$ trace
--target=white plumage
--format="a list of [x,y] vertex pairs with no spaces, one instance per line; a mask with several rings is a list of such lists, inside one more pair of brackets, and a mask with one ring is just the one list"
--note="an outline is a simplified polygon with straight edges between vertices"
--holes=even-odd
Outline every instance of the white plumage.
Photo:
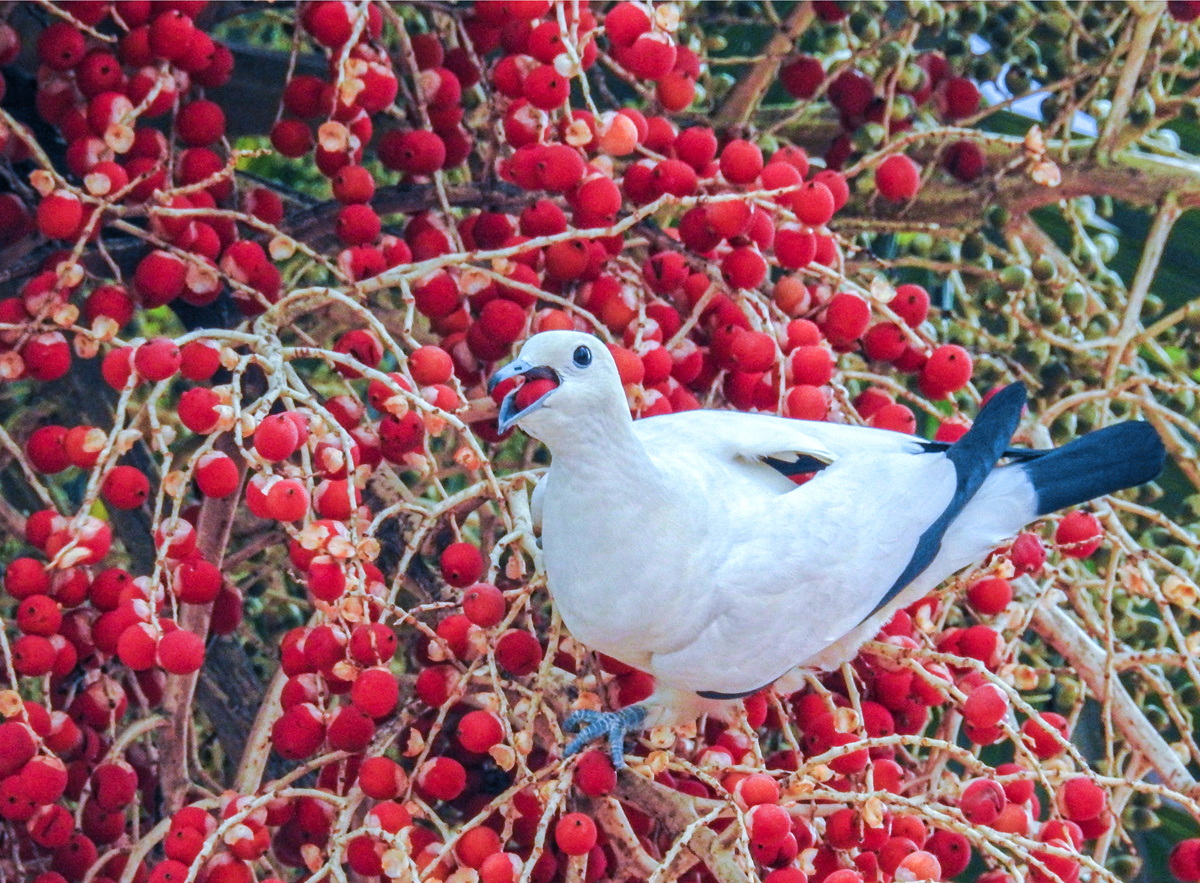
[[[851,658],[896,608],[920,597],[956,571],[980,560],[1039,514],[1038,494],[1029,473],[1019,463],[994,468],[996,453],[960,512],[948,523],[931,563],[881,609],[876,608],[908,567],[925,534],[962,491],[955,462],[943,451],[928,451],[921,439],[889,431],[726,411],[694,411],[632,421],[612,356],[595,337],[572,332],[547,332],[529,339],[517,360],[496,374],[493,384],[516,374],[554,380],[556,387],[518,412],[515,392],[508,394],[501,411],[502,425],[516,423],[549,446],[553,463],[534,494],[535,517],[540,517],[549,588],[566,626],[583,644],[656,676],[656,693],[647,703],[650,723],[672,722],[726,704],[698,694],[747,694],[800,666],[830,668]],[[792,462],[809,457],[828,465],[799,488],[768,461]]]

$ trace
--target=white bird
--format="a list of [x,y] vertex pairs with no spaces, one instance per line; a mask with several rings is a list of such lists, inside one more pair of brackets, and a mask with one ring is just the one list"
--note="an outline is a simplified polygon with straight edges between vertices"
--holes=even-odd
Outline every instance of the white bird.
[[[549,447],[553,462],[534,492],[549,588],[566,627],[583,644],[655,676],[655,692],[647,701],[616,712],[576,711],[566,726],[583,729],[567,748],[568,756],[599,735],[608,735],[615,766],[622,767],[624,734],[643,727],[678,723],[706,712],[727,713],[731,702],[754,693],[794,670],[829,669],[850,660],[897,608],[921,598],[952,574],[982,558],[1041,515],[1152,479],[1163,467],[1164,449],[1152,426],[1136,420],[1117,424],[1050,451],[1008,451],[1025,401],[1024,387],[1014,383],[993,397],[963,438],[951,446],[885,430],[727,411],[697,410],[633,421],[615,363],[603,342],[587,334],[554,330],[530,337],[518,358],[492,375],[490,390],[512,377],[543,384],[506,393],[500,409],[500,430],[517,425]],[[816,473],[799,487],[788,475]]]

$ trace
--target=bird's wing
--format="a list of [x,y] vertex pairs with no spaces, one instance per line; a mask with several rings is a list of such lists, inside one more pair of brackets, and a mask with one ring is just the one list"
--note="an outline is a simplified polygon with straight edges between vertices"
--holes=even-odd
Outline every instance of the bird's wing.
[[[980,413],[971,430],[945,452],[928,452],[917,438],[880,449],[887,436],[863,431],[825,435],[828,451],[844,440],[843,453],[804,486],[766,501],[734,493],[724,507],[725,547],[716,554],[710,583],[719,597],[716,614],[693,644],[654,657],[654,673],[673,683],[686,676],[690,685],[709,679],[712,687],[692,687],[700,691],[732,693],[756,689],[833,644],[880,611],[945,552],[944,561],[987,551],[944,547],[943,539],[990,475],[1016,429],[1025,399],[1024,388],[1014,384],[998,393]],[[675,473],[681,481],[693,481],[694,461]],[[975,544],[961,531],[954,543]]]
[[925,449],[922,440],[900,433],[878,429],[731,411],[696,410],[638,420],[634,425],[636,435],[652,458],[669,462],[683,451],[708,460],[724,479],[734,474],[778,493],[792,490],[792,482],[780,480],[781,476],[815,472],[844,457],[856,454],[922,453]]
[[541,475],[530,496],[530,511],[532,524],[535,534],[540,534],[542,530],[543,510],[545,494],[549,485],[549,473]]

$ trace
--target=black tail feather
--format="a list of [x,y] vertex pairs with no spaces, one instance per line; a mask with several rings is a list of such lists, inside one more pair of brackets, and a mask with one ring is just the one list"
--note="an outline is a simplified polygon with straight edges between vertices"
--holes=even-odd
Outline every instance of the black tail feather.
[[1149,423],[1138,421],[1128,421],[1092,432],[1038,458],[1020,464],[1032,482],[1037,495],[1039,515],[1043,515],[1152,480],[1162,471],[1166,453],[1159,435]]

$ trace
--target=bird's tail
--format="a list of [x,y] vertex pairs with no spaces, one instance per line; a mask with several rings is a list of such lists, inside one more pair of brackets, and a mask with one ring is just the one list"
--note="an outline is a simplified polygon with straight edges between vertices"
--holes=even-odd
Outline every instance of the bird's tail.
[[1043,515],[1152,480],[1161,472],[1165,461],[1165,449],[1159,435],[1150,424],[1140,421],[1127,421],[1086,434],[1062,447],[1020,464],[1033,485],[1037,498],[1037,515]]

